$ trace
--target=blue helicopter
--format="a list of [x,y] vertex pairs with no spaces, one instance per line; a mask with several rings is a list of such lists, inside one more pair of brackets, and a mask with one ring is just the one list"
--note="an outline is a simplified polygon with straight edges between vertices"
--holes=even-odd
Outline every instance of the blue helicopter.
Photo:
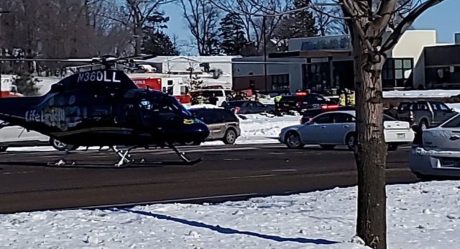
[[[188,164],[198,163],[200,159],[192,160],[176,148],[177,144],[191,143],[200,144],[209,134],[209,129],[204,123],[195,118],[173,97],[161,92],[147,89],[139,89],[123,70],[114,69],[120,63],[120,59],[112,59],[102,58],[88,70],[82,70],[65,78],[51,86],[51,90],[43,96],[0,99],[0,119],[14,125],[18,125],[30,130],[37,131],[65,143],[80,146],[110,146],[120,158],[116,166],[128,165],[134,161],[129,151],[135,148],[168,147],[175,151],[182,161]],[[121,145],[126,149],[118,149]]]

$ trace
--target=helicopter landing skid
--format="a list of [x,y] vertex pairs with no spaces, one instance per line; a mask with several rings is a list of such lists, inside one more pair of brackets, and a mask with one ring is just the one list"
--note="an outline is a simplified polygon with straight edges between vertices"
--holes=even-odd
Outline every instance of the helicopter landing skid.
[[185,153],[180,151],[172,144],[168,144],[169,148],[171,148],[178,156],[181,160],[181,162],[149,162],[144,160],[146,159],[137,160],[136,161],[130,153],[131,149],[137,148],[137,146],[130,147],[125,150],[118,149],[116,146],[112,147],[120,159],[115,165],[117,167],[121,167],[131,165],[138,165],[161,164],[178,164],[193,165],[199,162],[201,162],[201,158],[195,159],[189,159]]
[[168,145],[179,157],[185,164],[192,165],[197,163],[201,161],[201,158],[193,159],[195,160],[190,159],[186,156],[185,152],[182,152],[177,149],[173,144],[168,144]]
[[120,167],[133,162],[134,161],[132,156],[130,153],[131,150],[137,147],[137,146],[130,147],[125,150],[118,149],[116,146],[113,146],[112,148],[119,157],[120,158],[119,162],[115,164],[115,166]]

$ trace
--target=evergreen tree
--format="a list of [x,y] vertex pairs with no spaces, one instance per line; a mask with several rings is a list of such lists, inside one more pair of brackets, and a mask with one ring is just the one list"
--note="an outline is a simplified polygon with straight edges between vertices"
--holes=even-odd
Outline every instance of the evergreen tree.
[[175,45],[171,40],[170,37],[161,31],[157,31],[151,32],[145,33],[144,38],[142,50],[141,49],[142,53],[156,56],[167,55],[177,55],[179,54]]
[[220,22],[220,30],[219,28],[221,41],[220,47],[223,53],[230,55],[243,55],[244,51],[248,44],[248,42],[245,36],[243,31],[244,25],[243,21],[237,13],[231,12],[226,15]]
[[162,29],[167,28],[166,24],[169,20],[169,17],[165,17],[164,13],[156,12],[147,18],[147,24],[143,28],[143,38],[141,52],[147,54],[158,56],[165,55],[177,55],[179,54],[175,45],[171,40],[169,36],[162,31]]
[[311,0],[294,0],[292,9],[297,9],[306,8],[301,11],[297,11],[289,15],[285,16],[278,26],[275,32],[274,36],[277,41],[280,50],[287,50],[287,40],[291,38],[310,37],[316,35],[317,31],[315,24],[315,19],[312,12],[307,8]]

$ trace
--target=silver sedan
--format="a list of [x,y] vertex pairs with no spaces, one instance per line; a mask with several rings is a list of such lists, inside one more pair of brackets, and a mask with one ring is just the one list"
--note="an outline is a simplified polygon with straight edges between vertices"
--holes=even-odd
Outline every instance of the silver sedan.
[[421,137],[418,136],[418,145],[413,146],[409,162],[410,168],[419,178],[426,179],[436,178],[434,176],[453,177],[460,177],[460,114],[458,114],[436,127],[420,131]]
[[[282,129],[279,138],[280,142],[285,144],[290,148],[300,148],[308,144],[312,144],[319,145],[326,149],[331,149],[338,145],[347,145],[351,150],[355,145],[356,135],[355,122],[356,124],[355,111],[333,111],[318,115],[308,122],[301,125],[290,126]],[[389,149],[393,150],[397,149],[398,145],[412,142],[414,138],[414,134],[408,122],[398,121],[386,115],[384,117],[384,130],[385,142],[389,144]]]

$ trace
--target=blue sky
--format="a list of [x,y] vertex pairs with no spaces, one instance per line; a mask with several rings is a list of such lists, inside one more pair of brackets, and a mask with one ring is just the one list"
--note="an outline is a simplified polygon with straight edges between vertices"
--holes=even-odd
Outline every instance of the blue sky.
[[[433,29],[437,30],[438,40],[440,42],[453,42],[454,32],[460,32],[460,0],[445,0],[442,3],[437,5],[426,12],[413,24],[416,29]],[[192,39],[190,32],[188,29],[186,21],[183,16],[182,7],[176,4],[171,4],[164,7],[165,12],[170,18],[168,25],[168,29],[166,32],[170,35],[175,34],[180,40],[187,41],[191,41]]]

